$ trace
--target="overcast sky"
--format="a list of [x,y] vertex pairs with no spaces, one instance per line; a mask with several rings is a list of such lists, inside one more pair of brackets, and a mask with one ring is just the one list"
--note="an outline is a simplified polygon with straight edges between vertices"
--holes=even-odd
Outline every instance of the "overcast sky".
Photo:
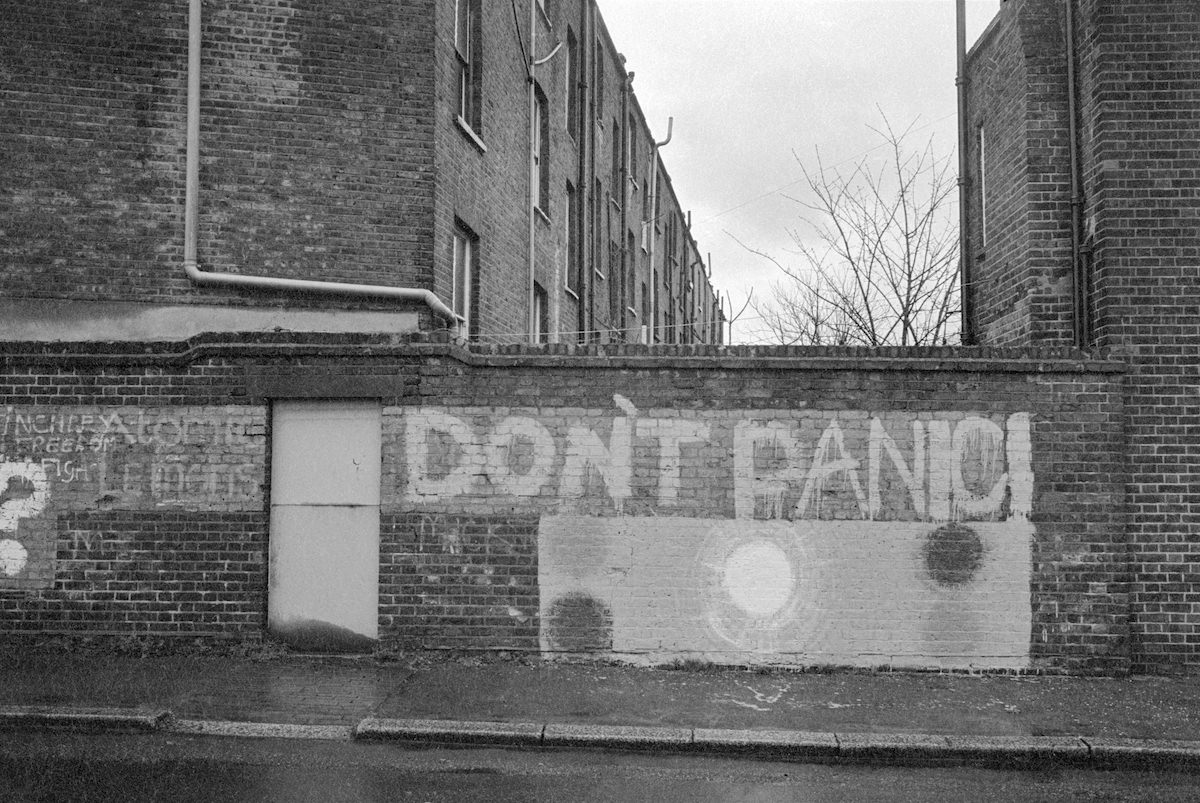
[[[826,166],[854,161],[881,141],[867,126],[881,125],[881,110],[897,128],[912,125],[919,146],[932,134],[935,149],[953,159],[956,145],[955,0],[598,0],[618,50],[627,57],[626,68],[636,73],[633,86],[656,140],[666,137],[668,117],[674,117],[674,136],[661,154],[683,207],[692,210],[694,234],[702,251],[710,253],[714,284],[737,312],[752,287],[760,298],[779,275],[777,267],[739,246],[738,239],[788,262],[792,245],[788,230],[795,227],[801,209],[780,193],[795,195],[803,189],[798,157],[811,162],[817,148]],[[1001,0],[967,0],[969,45],[994,17]],[[745,320],[734,326],[734,342],[746,342],[754,322]]]

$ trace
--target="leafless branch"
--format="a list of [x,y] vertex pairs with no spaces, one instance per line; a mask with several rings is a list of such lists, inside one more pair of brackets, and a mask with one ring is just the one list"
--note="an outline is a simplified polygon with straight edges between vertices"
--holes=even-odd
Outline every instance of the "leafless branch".
[[748,251],[771,262],[783,276],[771,289],[771,297],[751,304],[762,320],[763,334],[782,344],[923,345],[944,343],[955,339],[959,312],[957,275],[958,241],[952,205],[956,183],[950,159],[936,154],[931,140],[917,150],[907,145],[913,126],[898,131],[884,115],[882,125],[870,129],[881,138],[887,155],[880,165],[865,155],[846,170],[826,166],[818,150],[812,167],[800,163],[808,193],[791,197],[802,210],[800,227],[789,231],[799,259],[787,265],[768,253],[739,242]]

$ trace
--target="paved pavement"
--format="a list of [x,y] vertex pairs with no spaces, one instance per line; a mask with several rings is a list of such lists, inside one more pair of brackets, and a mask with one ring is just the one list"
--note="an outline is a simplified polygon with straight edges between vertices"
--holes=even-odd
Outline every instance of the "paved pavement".
[[250,736],[296,736],[333,739],[393,739],[412,744],[496,744],[531,748],[586,747],[785,757],[801,760],[1006,765],[1053,763],[1092,766],[1200,768],[1200,677],[1085,678],[870,672],[802,673],[729,669],[654,669],[604,664],[452,656],[381,661],[371,658],[181,656],[131,657],[102,652],[8,651],[0,657],[0,727],[52,727],[159,730]]

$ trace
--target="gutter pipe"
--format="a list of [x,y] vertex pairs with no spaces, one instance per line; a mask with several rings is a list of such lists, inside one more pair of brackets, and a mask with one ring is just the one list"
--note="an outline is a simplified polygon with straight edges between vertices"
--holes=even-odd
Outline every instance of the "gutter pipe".
[[650,267],[650,298],[649,345],[655,345],[657,334],[657,283],[655,279],[655,235],[654,226],[658,224],[655,212],[658,206],[658,198],[659,150],[669,144],[673,135],[673,116],[668,118],[668,131],[665,139],[654,144],[651,167],[651,185],[649,218],[646,223],[647,229],[646,235],[648,239],[648,260]]
[[199,180],[200,100],[201,51],[202,47],[201,20],[202,0],[189,0],[189,19],[186,141],[184,253],[183,267],[190,281],[202,286],[228,286],[263,290],[307,292],[335,295],[380,297],[423,303],[435,314],[448,321],[457,330],[462,320],[435,293],[428,289],[265,277],[205,271],[198,263]]
[[618,323],[625,343],[629,341],[630,329],[626,312],[633,294],[632,286],[636,281],[636,272],[633,268],[634,253],[629,252],[626,234],[628,227],[630,210],[632,171],[630,147],[633,137],[630,110],[630,100],[634,72],[625,70],[626,62],[623,54],[619,54],[621,69],[625,72],[621,92],[621,130],[619,183],[620,191],[620,218],[619,239],[621,255],[621,274],[619,286],[622,290],[618,320],[610,321],[611,328],[616,332]]
[[960,222],[960,295],[961,339],[964,345],[976,345],[975,316],[972,289],[974,278],[970,248],[969,179],[969,161],[968,157],[969,135],[968,107],[967,92],[969,81],[966,71],[966,17],[965,0],[956,0],[956,35],[957,67],[956,82],[958,118],[958,179]]
[[527,165],[528,169],[528,254],[527,277],[527,320],[528,342],[532,343],[536,341],[535,301],[536,261],[536,211],[537,185],[540,181],[540,175],[535,174],[533,166],[536,157],[535,150],[537,133],[534,129],[538,124],[536,117],[536,67],[540,62],[536,60],[537,24],[537,12],[535,0],[529,0],[529,47],[526,64],[528,92],[527,104],[529,120],[528,151]]
[[1076,348],[1085,349],[1090,339],[1091,325],[1087,297],[1087,275],[1086,256],[1082,241],[1082,217],[1083,205],[1082,172],[1079,142],[1079,116],[1076,68],[1076,23],[1074,0],[1065,0],[1066,10],[1066,41],[1069,144],[1071,183],[1071,197],[1070,201],[1073,299],[1073,338]]
[[[528,237],[528,311],[527,322],[530,343],[537,343],[536,331],[539,323],[536,319],[536,204],[540,183],[540,175],[533,170],[534,158],[540,155],[535,153],[538,133],[534,130],[537,125],[536,68],[550,61],[562,47],[561,41],[544,57],[537,59],[537,6],[535,0],[530,0],[529,27],[529,49],[526,64],[528,90],[529,138]],[[547,335],[557,341],[558,324],[553,322]],[[548,114],[548,108],[543,110],[543,114]]]
[[592,36],[589,23],[590,14],[587,0],[580,3],[579,36],[574,67],[580,80],[577,89],[580,94],[576,100],[577,109],[572,110],[578,117],[577,133],[579,137],[576,185],[576,251],[570,257],[569,271],[575,271],[578,278],[577,313],[574,339],[575,343],[586,342],[588,326],[589,302],[588,290],[591,284],[590,255],[588,232],[589,209],[587,200],[592,188],[593,181],[588,171],[588,161],[595,127],[590,95],[592,91],[591,72]]

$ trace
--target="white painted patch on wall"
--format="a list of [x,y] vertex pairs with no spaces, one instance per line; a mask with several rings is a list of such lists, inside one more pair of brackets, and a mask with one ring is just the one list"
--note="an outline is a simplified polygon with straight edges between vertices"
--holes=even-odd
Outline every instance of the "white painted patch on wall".
[[40,462],[26,461],[0,462],[0,531],[7,532],[16,531],[19,519],[36,517],[44,511],[50,495],[50,485],[45,468]]
[[[1018,669],[1028,667],[1032,612],[1030,601],[1032,525],[1026,520],[945,525],[924,522],[788,521],[560,516],[543,518],[538,539],[543,651],[552,653],[574,644],[605,645],[608,658],[641,663],[667,662],[680,655],[700,656],[718,663],[967,669]],[[556,616],[556,601],[567,599],[607,615],[568,622]],[[583,628],[609,627],[605,633],[580,633]]]
[[28,561],[28,552],[22,544],[14,540],[4,538],[0,543],[0,570],[6,577],[15,577],[25,569]]
[[719,569],[722,590],[727,594],[733,603],[748,615],[760,619],[775,615],[782,610],[796,589],[796,581],[789,556],[777,545],[768,539],[741,543],[725,558]]
[[21,520],[37,517],[44,512],[50,498],[50,484],[46,469],[41,463],[32,461],[4,461],[0,457],[0,533],[14,533],[13,537],[0,539],[0,576],[7,578],[16,578],[26,570],[29,564],[29,549],[15,537]]

